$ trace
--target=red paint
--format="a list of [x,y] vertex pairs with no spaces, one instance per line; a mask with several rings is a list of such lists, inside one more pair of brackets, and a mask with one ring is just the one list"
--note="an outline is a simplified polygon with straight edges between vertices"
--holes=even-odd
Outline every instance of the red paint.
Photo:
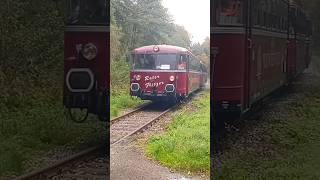
[[[94,28],[90,32],[90,26],[86,27],[86,31],[77,30],[77,27],[75,26],[72,31],[65,32],[65,43],[64,78],[64,103],[65,107],[70,108],[75,108],[88,109],[88,112],[99,115],[99,117],[109,117],[108,113],[109,111],[109,94],[110,85],[109,73],[110,61],[109,34],[108,27],[105,26],[106,32],[95,32]],[[75,92],[70,90],[67,85],[67,76],[68,72],[75,69],[88,69],[92,72],[93,76],[93,87],[89,91],[81,92]],[[97,56],[92,60],[88,60],[84,58],[79,50],[82,47],[91,42],[97,49]],[[76,84],[81,84],[83,80],[78,78]]]
[[[65,69],[64,76],[72,68],[88,68],[93,71],[95,78],[98,83],[98,88],[103,91],[109,89],[109,62],[110,64],[109,57],[110,52],[109,43],[109,32],[65,32],[65,66],[64,71]],[[97,47],[98,51],[97,57],[93,60],[89,61],[83,58],[79,58],[77,51],[76,46],[80,44],[84,45],[88,43],[93,43]],[[74,60],[67,60],[71,57]]]
[[[214,112],[235,112],[239,115],[241,115],[261,101],[265,97],[280,87],[287,83],[294,77],[300,74],[308,65],[311,57],[308,29],[307,27],[303,35],[297,38],[297,32],[288,39],[289,30],[282,24],[278,24],[278,26],[270,24],[264,24],[259,20],[255,19],[254,14],[255,11],[247,8],[254,8],[255,5],[259,7],[253,0],[243,0],[243,16],[241,21],[243,25],[238,22],[234,24],[219,25],[216,18],[220,12],[219,9],[219,1],[214,1],[215,7],[212,18],[213,26],[211,30],[211,46],[212,50],[211,61],[213,92]],[[283,19],[289,18],[294,22],[297,18],[289,16],[289,9],[283,9],[283,13],[277,15]],[[222,13],[225,19],[235,15],[230,14],[226,15]],[[283,0],[283,6],[289,8],[289,4]],[[297,31],[302,30],[295,27],[290,27]],[[309,20],[305,18],[306,23]],[[300,15],[305,17],[303,13]]]

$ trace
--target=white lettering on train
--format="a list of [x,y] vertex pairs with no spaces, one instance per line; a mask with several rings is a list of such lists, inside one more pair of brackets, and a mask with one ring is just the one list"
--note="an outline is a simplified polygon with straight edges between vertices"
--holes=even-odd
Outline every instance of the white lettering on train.
[[146,89],[147,88],[152,87],[157,87],[161,85],[164,85],[164,82],[148,82],[146,83],[145,84]]
[[152,76],[145,76],[145,81],[155,80],[160,78],[160,76],[159,75],[155,76],[156,75]]

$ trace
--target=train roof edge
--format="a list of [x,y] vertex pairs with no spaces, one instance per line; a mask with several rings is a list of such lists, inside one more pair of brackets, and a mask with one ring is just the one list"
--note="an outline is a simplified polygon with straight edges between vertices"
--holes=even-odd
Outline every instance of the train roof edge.
[[191,51],[185,48],[177,46],[163,44],[161,45],[152,45],[144,46],[137,48],[132,51],[135,53],[143,53],[147,51],[154,51],[154,48],[157,47],[159,48],[159,52],[161,51],[168,52],[166,51],[174,52],[172,51],[181,52],[191,52]]

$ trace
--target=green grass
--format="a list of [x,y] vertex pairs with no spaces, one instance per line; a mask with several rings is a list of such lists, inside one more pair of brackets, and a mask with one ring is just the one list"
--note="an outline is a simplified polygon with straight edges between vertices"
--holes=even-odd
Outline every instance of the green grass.
[[221,169],[215,169],[213,179],[222,180],[237,180],[252,179],[256,180],[263,179],[289,179],[320,179],[320,129],[320,87],[307,88],[301,99],[294,103],[291,103],[286,111],[290,111],[287,119],[275,119],[264,124],[265,133],[262,136],[262,141],[258,144],[253,143],[244,148],[234,148],[225,152],[224,155],[223,164]]
[[110,104],[110,110],[111,118],[112,118],[116,117],[120,115],[120,113],[129,108],[132,108],[137,107],[137,106],[142,104],[143,102],[143,101],[135,97],[131,97],[128,92],[125,93],[116,95],[111,95]]
[[75,147],[82,144],[91,143],[101,140],[105,131],[105,124],[98,121],[94,117],[90,117],[86,123],[80,124],[75,123],[65,117],[63,108],[61,98],[55,98],[60,96],[54,95],[38,88],[35,92],[29,92],[23,96],[18,95],[5,97],[0,103],[0,176],[11,175],[18,175],[24,172],[25,168],[24,162],[31,160],[49,150],[59,146],[70,145]]
[[124,57],[123,59],[117,60],[112,61],[111,66],[111,87],[110,108],[110,112],[111,118],[113,118],[120,115],[124,110],[131,108],[133,108],[143,103],[143,101],[137,98],[133,97],[131,97],[129,93],[130,83],[130,70],[129,63],[125,61]]
[[194,100],[190,106],[185,107],[174,114],[174,117],[172,121],[169,125],[166,132],[161,135],[156,135],[150,138],[146,150],[148,155],[158,161],[163,165],[173,169],[193,172],[194,173],[209,173],[210,165],[210,96],[208,91],[200,99]]

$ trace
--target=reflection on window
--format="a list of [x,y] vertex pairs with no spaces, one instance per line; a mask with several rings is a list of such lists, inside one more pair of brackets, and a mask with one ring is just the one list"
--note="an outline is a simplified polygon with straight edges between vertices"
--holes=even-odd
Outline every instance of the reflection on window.
[[178,68],[179,70],[183,70],[187,69],[187,55],[185,54],[181,55],[180,56],[180,57],[178,61]]
[[218,9],[217,14],[218,12],[218,18],[217,20],[220,25],[240,25],[243,23],[242,20],[243,2],[242,0],[219,0]]
[[106,0],[69,0],[67,1],[68,13],[68,24],[85,25],[104,25],[108,23],[107,4]]
[[104,0],[86,0],[86,4],[84,8],[84,20],[86,24],[101,24],[105,23],[106,19],[106,1]]
[[80,0],[71,0],[67,2],[68,4],[67,3],[68,9],[68,23],[73,24],[75,24],[79,22],[80,18]]
[[138,69],[157,70],[173,70],[177,69],[177,55],[175,54],[156,54],[158,55],[152,54],[136,54],[138,55],[134,55],[134,59],[133,66],[134,69]]

